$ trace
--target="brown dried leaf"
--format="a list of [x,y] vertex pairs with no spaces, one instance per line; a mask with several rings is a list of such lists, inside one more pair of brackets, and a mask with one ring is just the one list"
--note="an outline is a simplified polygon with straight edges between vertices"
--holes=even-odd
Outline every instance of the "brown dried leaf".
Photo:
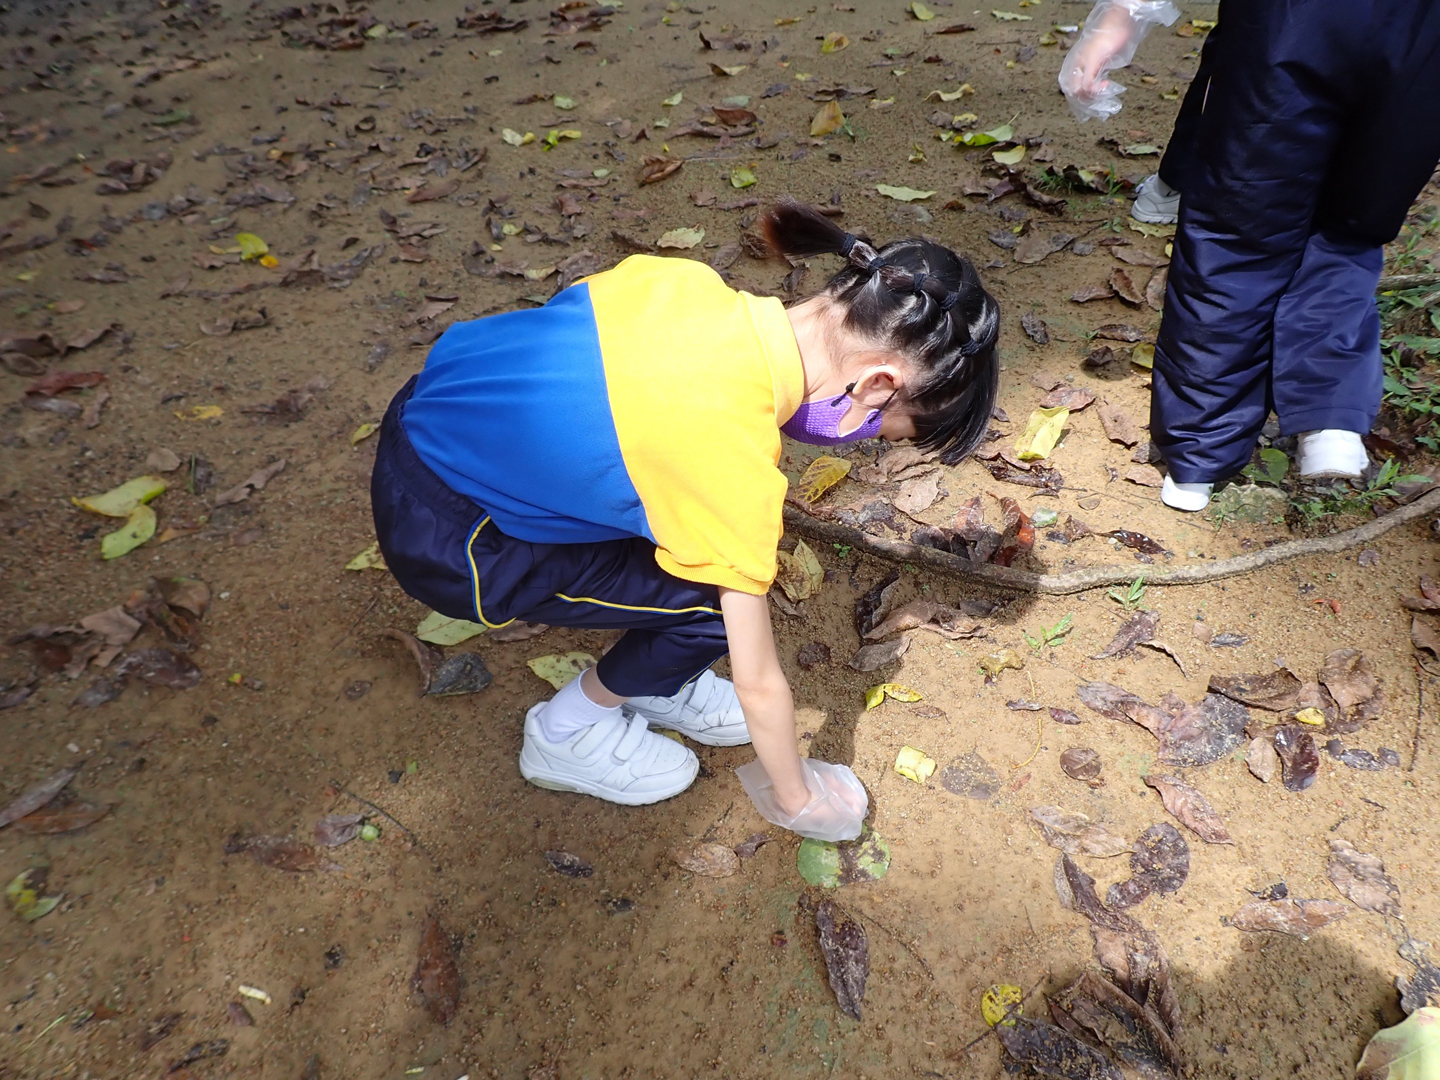
[[922,598],[909,602],[891,614],[881,623],[864,636],[865,640],[880,640],[892,634],[912,629],[924,629],[953,640],[964,639],[984,635],[984,625],[965,618],[960,611],[937,602]]
[[226,839],[223,849],[226,854],[248,853],[257,863],[284,871],[298,873],[322,870],[333,871],[343,869],[340,865],[327,859],[313,846],[304,842],[271,835],[244,836],[236,832]]
[[287,462],[282,458],[253,473],[238,485],[216,495],[214,499],[214,506],[221,506],[241,502],[247,499],[252,492],[262,490],[268,482],[285,469]]
[[1087,408],[1095,399],[1095,393],[1085,388],[1063,385],[1055,388],[1040,401],[1038,407],[1042,408],[1066,407],[1072,414]]
[[1122,479],[1143,486],[1154,488],[1163,487],[1164,477],[1155,466],[1146,464],[1132,465],[1124,474]]
[[1107,438],[1111,441],[1132,447],[1141,440],[1142,434],[1138,425],[1125,411],[1107,401],[1101,403],[1097,411]]
[[1159,760],[1166,765],[1185,767],[1198,767],[1210,764],[1234,752],[1243,743],[1250,716],[1244,707],[1220,695],[1208,694],[1197,704],[1188,704],[1169,694],[1161,701],[1162,715],[1155,733],[1159,742]]
[[721,844],[712,842],[702,842],[690,847],[677,847],[670,852],[670,857],[675,864],[687,871],[706,877],[726,877],[735,874],[740,868],[739,858],[732,849]]
[[1247,768],[1258,779],[1265,783],[1269,783],[1280,768],[1281,762],[1270,737],[1262,736],[1251,740],[1246,759]]
[[1048,345],[1050,341],[1046,322],[1033,312],[1026,312],[1021,317],[1021,326],[1026,335],[1032,340],[1041,345]]
[[1114,290],[1108,285],[1093,284],[1084,286],[1077,290],[1070,296],[1070,301],[1078,303],[1084,303],[1099,299],[1111,298],[1115,296]]
[[1208,689],[1245,705],[1275,711],[1286,711],[1296,708],[1302,686],[1300,680],[1289,669],[1281,668],[1267,674],[1254,673],[1229,676],[1210,676]]
[[1110,857],[1133,850],[1127,840],[1112,833],[1103,826],[1093,822],[1084,814],[1064,811],[1059,806],[1037,806],[1030,809],[1029,814],[1039,826],[1042,837],[1051,846],[1072,855],[1083,854],[1099,857]]
[[1109,247],[1110,253],[1116,258],[1128,265],[1153,268],[1167,265],[1169,260],[1162,256],[1149,252],[1130,244],[1120,244]]
[[1075,691],[1082,704],[1108,718],[1122,722],[1134,722],[1132,715],[1137,706],[1146,706],[1142,699],[1130,692],[1114,684],[1099,681],[1078,685]]
[[1274,747],[1282,762],[1282,781],[1287,790],[1298,792],[1308,789],[1315,781],[1320,763],[1318,751],[1313,736],[1299,724],[1287,724],[1274,729]]
[[1184,825],[1208,843],[1219,844],[1230,844],[1234,843],[1219,816],[1202,793],[1176,776],[1151,774],[1141,777],[1145,783],[1159,792],[1166,809]]
[[898,510],[913,517],[927,510],[940,497],[939,486],[942,475],[940,469],[934,469],[925,475],[907,480],[901,486],[899,492],[892,501],[892,505]]
[[850,667],[859,672],[871,672],[897,662],[910,648],[911,639],[907,637],[897,637],[888,642],[861,646],[849,663]]
[[1342,711],[1347,711],[1354,706],[1370,700],[1376,693],[1377,681],[1373,664],[1356,649],[1345,648],[1333,652],[1326,656],[1324,663],[1318,674],[1318,681],[1324,685]]
[[850,919],[838,905],[827,899],[816,906],[816,923],[821,951],[827,967],[828,978],[841,1012],[857,1021],[862,1019],[861,1009],[869,968],[868,943],[864,929],[858,922]]
[[1108,283],[1118,297],[1123,301],[1132,306],[1138,307],[1145,303],[1144,292],[1132,272],[1122,267],[1114,268],[1108,278]]
[[167,649],[146,649],[133,651],[122,656],[114,665],[113,672],[118,677],[136,676],[149,683],[179,690],[191,689],[200,682],[203,673],[192,661]]
[[32,396],[51,397],[66,390],[93,387],[105,380],[105,373],[97,371],[81,372],[65,370],[57,370],[50,372],[27,387],[25,393]]
[[1362,909],[1398,918],[1402,917],[1398,887],[1386,873],[1381,859],[1374,855],[1361,852],[1346,840],[1336,838],[1329,841],[1331,856],[1328,868],[1328,877],[1341,893]]
[[407,203],[414,204],[434,201],[447,197],[457,191],[461,181],[459,176],[455,175],[443,180],[429,182],[409,194],[406,199]]
[[953,794],[986,802],[999,794],[1000,778],[995,769],[975,751],[952,760],[940,773],[940,782],[945,789]]
[[1148,306],[1153,310],[1159,312],[1163,310],[1168,281],[1168,268],[1162,266],[1155,270],[1147,283],[1145,291],[1145,299]]
[[356,813],[330,815],[317,820],[314,830],[316,843],[325,847],[338,847],[355,839],[358,835],[365,815]]
[[868,638],[871,632],[887,617],[897,598],[900,587],[898,570],[892,572],[877,583],[857,600],[855,606],[855,624],[857,632],[862,639]]
[[1166,894],[1176,892],[1187,880],[1190,866],[1190,849],[1183,836],[1169,823],[1160,823],[1147,828],[1138,839],[1130,861],[1133,877],[1126,882],[1113,884],[1107,892],[1106,905],[1114,910],[1132,906],[1155,892]]
[[15,821],[14,828],[19,833],[43,835],[62,834],[81,830],[104,818],[114,807],[109,805],[97,806],[79,800],[62,806],[55,804],[43,807]]
[[1106,659],[1127,654],[1133,650],[1138,644],[1152,640],[1158,627],[1160,616],[1158,611],[1141,611],[1121,626],[1109,644],[1099,653],[1094,655],[1092,659]]
[[797,662],[802,669],[807,671],[830,662],[831,654],[829,646],[820,642],[812,642],[801,647],[797,655]]
[[1440,659],[1440,635],[1431,627],[1417,617],[1412,618],[1411,636],[1413,645],[1416,649],[1430,652],[1435,658]]
[[1008,1058],[1022,1068],[1027,1067],[1037,1075],[1075,1080],[1123,1080],[1123,1073],[1101,1053],[1062,1028],[1023,1016],[1014,1016],[1011,1021],[997,1025],[994,1030]]
[[1288,897],[1283,899],[1254,901],[1242,907],[1230,919],[1230,925],[1240,930],[1248,932],[1272,931],[1306,939],[1315,931],[1329,923],[1346,917],[1348,910],[1342,902],[1313,899],[1293,899]]
[[764,833],[754,833],[733,848],[734,853],[742,860],[754,857],[760,848],[770,841],[771,837]]
[[661,156],[648,156],[643,159],[642,168],[639,175],[640,184],[645,185],[657,183],[665,179],[680,169],[684,163],[683,159],[678,159]]
[[1065,773],[1072,778],[1089,784],[1093,787],[1103,786],[1104,782],[1101,778],[1102,764],[1099,753],[1089,747],[1072,747],[1061,753],[1059,760],[1060,766]]
[[458,1009],[461,985],[459,970],[455,960],[453,942],[433,913],[427,915],[421,929],[417,965],[412,978],[412,988],[420,993],[425,1007],[434,1021],[447,1026]]

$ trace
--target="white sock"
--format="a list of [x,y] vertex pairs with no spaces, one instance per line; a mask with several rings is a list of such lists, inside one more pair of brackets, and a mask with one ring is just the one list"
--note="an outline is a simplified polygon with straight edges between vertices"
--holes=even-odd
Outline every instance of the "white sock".
[[564,686],[537,715],[542,738],[547,742],[556,743],[565,742],[582,730],[600,721],[621,716],[620,706],[605,708],[591,701],[583,690],[579,677]]

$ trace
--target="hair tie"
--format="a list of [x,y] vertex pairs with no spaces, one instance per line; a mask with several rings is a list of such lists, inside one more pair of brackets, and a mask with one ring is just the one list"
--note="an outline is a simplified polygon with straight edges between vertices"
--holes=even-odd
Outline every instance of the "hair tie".
[[950,311],[959,300],[959,291],[950,291],[938,302],[942,311]]
[[866,270],[873,273],[883,269],[889,265],[887,261],[877,253],[875,256],[868,261],[865,267]]
[[911,288],[914,293],[924,295],[924,283],[929,276],[927,272],[922,271],[913,274]]
[[858,238],[853,234],[845,232],[839,254],[840,252],[841,257],[848,259]]

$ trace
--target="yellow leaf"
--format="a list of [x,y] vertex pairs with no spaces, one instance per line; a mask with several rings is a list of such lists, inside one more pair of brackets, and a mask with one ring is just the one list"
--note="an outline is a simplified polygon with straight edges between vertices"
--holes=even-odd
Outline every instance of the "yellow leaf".
[[810,128],[810,133],[812,137],[824,136],[840,130],[844,127],[846,119],[837,100],[832,100],[824,105],[817,113],[812,121]]
[[481,634],[487,629],[481,624],[447,616],[433,610],[417,626],[415,635],[419,640],[438,645],[447,646],[455,645]]
[[749,66],[745,64],[735,65],[728,65],[710,64],[712,73],[718,76],[736,76],[745,70]]
[[778,570],[776,582],[791,601],[797,603],[816,594],[823,584],[824,571],[812,549],[802,541],[797,542],[793,553],[777,551]]
[[920,21],[932,21],[935,17],[934,13],[927,8],[924,4],[917,1],[910,4],[910,10],[916,19]]
[[904,702],[913,702],[922,700],[922,695],[915,691],[901,684],[895,683],[884,683],[868,688],[865,692],[865,701],[867,712],[877,707],[888,697]]
[[683,101],[683,91],[677,91],[676,93],[662,100],[662,105],[670,107],[677,106]]
[[140,504],[130,511],[126,524],[119,529],[102,537],[101,546],[102,558],[108,560],[120,557],[140,546],[153,537],[157,524],[157,515],[148,505]]
[[1147,369],[1153,369],[1154,357],[1154,346],[1146,343],[1141,343],[1133,346],[1131,350],[1130,361],[1140,367]]
[[380,424],[376,422],[366,422],[357,427],[350,437],[352,446],[357,444],[374,434],[379,429]]
[[991,1028],[1002,1023],[1013,1027],[1015,1017],[1022,1013],[1023,992],[1020,986],[1009,984],[996,984],[987,989],[982,996],[981,1003],[982,1016]]
[[387,568],[377,540],[353,558],[343,568],[348,571],[360,571],[373,568],[383,570]]
[[196,421],[214,419],[223,415],[223,410],[220,406],[212,405],[198,405],[182,410],[177,410],[173,413],[178,419]]
[[1191,25],[1197,30],[1207,31],[1214,29],[1217,24],[1215,21],[1202,19],[1191,19]]
[[523,135],[509,128],[504,128],[501,133],[503,141],[510,145],[518,147],[532,143],[536,141],[536,135],[532,132],[526,132]]
[[922,751],[907,745],[899,751],[894,767],[897,773],[918,783],[923,783],[935,772],[936,762]]
[[126,482],[102,494],[83,498],[71,498],[72,503],[78,507],[107,516],[119,518],[128,517],[137,506],[147,503],[167,489],[167,481],[157,476],[145,475]]
[[596,664],[596,659],[588,653],[580,652],[568,652],[563,654],[554,654],[538,657],[527,661],[527,666],[538,676],[558,690],[562,688],[588,668]]
[[974,90],[970,83],[965,83],[953,91],[934,90],[927,95],[926,101],[952,102],[965,96],[974,94]]
[[1295,714],[1294,719],[1302,723],[1317,726],[1322,726],[1326,723],[1326,719],[1323,713],[1319,709],[1312,707],[1300,710]]
[[774,19],[774,25],[778,27],[797,24],[803,20],[797,17],[784,17]]
[[978,662],[979,666],[983,672],[993,676],[1008,668],[1022,671],[1026,662],[1014,649],[1002,648],[993,653],[983,657]]
[[268,269],[272,269],[279,266],[279,261],[275,256],[267,254],[261,257],[259,261],[260,265]]
[[259,258],[269,253],[268,245],[263,239],[252,233],[238,233],[235,239],[238,245],[242,260],[251,260]]
[[1023,145],[1018,145],[1009,150],[999,151],[994,151],[992,157],[998,163],[1006,165],[1017,165],[1025,156],[1027,148]]
[[690,249],[699,245],[705,236],[705,230],[701,228],[677,228],[664,233],[656,242],[656,247],[684,250]]
[[849,460],[823,455],[813,460],[802,475],[798,483],[798,497],[806,503],[813,504],[827,491],[848,475],[852,466]]
[[1069,415],[1069,409],[1063,406],[1036,410],[1031,413],[1025,430],[1015,444],[1016,455],[1023,461],[1044,459],[1051,453],[1060,438]]
[[927,159],[922,147],[918,144],[912,144],[911,152],[908,156],[909,163],[924,163]]
[[829,54],[843,50],[849,45],[849,39],[845,34],[837,32],[830,32],[825,35],[820,50],[822,54]]

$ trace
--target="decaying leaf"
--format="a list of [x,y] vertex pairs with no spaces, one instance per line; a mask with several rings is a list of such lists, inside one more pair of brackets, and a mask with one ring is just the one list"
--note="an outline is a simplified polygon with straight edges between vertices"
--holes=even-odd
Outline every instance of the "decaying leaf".
[[287,462],[282,458],[253,473],[238,485],[215,496],[214,505],[219,506],[241,502],[247,499],[253,492],[263,489],[269,481],[285,469]]
[[179,690],[191,689],[201,681],[202,672],[189,658],[166,649],[143,649],[127,653],[116,662],[112,670],[117,677],[136,676],[149,683]]
[[479,655],[472,652],[466,652],[447,657],[436,669],[424,696],[453,696],[477,693],[489,686],[493,677]]
[[1143,534],[1129,530],[1121,529],[1116,529],[1100,534],[1116,540],[1125,546],[1145,554],[1158,555],[1168,555],[1169,551],[1156,541]]
[[1280,768],[1281,762],[1270,737],[1261,736],[1251,740],[1246,759],[1247,768],[1258,779],[1265,783],[1269,783]]
[[1346,840],[1333,837],[1329,842],[1331,852],[1327,876],[1341,893],[1362,909],[1398,918],[1402,916],[1399,891],[1394,881],[1386,874],[1382,860],[1374,855],[1361,852]]
[[754,857],[760,848],[771,840],[771,837],[763,833],[754,833],[732,849],[741,860]]
[[1135,273],[1123,267],[1117,267],[1109,274],[1108,283],[1110,287],[1118,297],[1131,306],[1138,307],[1145,303],[1144,289],[1138,282]]
[[922,695],[915,691],[901,684],[888,682],[868,688],[865,692],[865,703],[867,711],[878,707],[888,697],[898,701],[907,702],[914,702],[922,700]]
[[1113,1057],[1128,1067],[1125,1074],[1157,1080],[1176,1077],[1183,1060],[1172,1034],[1173,1029],[1160,1014],[1158,997],[1152,1006],[1153,990],[1134,996],[1104,978],[1086,971],[1075,983],[1061,991],[1051,1002],[1052,1015],[1060,1025],[1074,1032],[1088,1035],[1107,1049]]
[[59,799],[15,821],[14,828],[17,833],[36,835],[53,835],[79,831],[106,817],[114,807],[109,805],[97,806],[84,801],[72,801],[62,805]]
[[596,658],[585,652],[572,651],[562,654],[552,654],[527,660],[527,666],[539,677],[558,690],[583,673],[587,668],[595,666],[597,662]]
[[333,871],[343,869],[340,865],[327,859],[311,845],[304,842],[271,835],[259,835],[245,836],[236,832],[226,839],[223,849],[226,854],[248,853],[255,861],[263,865],[289,872],[309,872],[321,870]]
[[357,813],[329,815],[318,820],[314,828],[315,842],[324,847],[338,847],[351,841],[358,837],[365,815]]
[[1216,812],[1202,793],[1176,776],[1150,774],[1141,777],[1145,783],[1159,792],[1166,809],[1184,825],[1208,843],[1219,844],[1234,844],[1233,840]]
[[1022,1016],[1014,1018],[1013,1025],[995,1027],[995,1031],[1007,1057],[1019,1067],[1027,1067],[1039,1076],[1058,1077],[1064,1080],[1123,1080],[1122,1071],[1100,1052],[1063,1028]]
[[864,673],[875,671],[897,662],[910,649],[911,639],[907,637],[897,637],[888,642],[861,646],[848,664],[852,669]]
[[797,852],[797,873],[809,884],[825,888],[834,888],[878,880],[886,874],[890,865],[890,850],[888,842],[863,824],[861,836],[852,841],[831,842],[810,838],[803,839]]
[[428,913],[421,929],[417,965],[411,980],[412,989],[420,993],[425,1007],[432,1019],[439,1024],[448,1025],[458,1009],[461,986],[460,974],[455,960],[453,942],[436,917]]
[[1104,782],[1101,778],[1102,764],[1099,753],[1089,747],[1072,747],[1061,753],[1059,760],[1060,766],[1065,773],[1072,778],[1089,784],[1093,787],[1103,786]]
[[1282,765],[1282,781],[1287,790],[1298,792],[1308,789],[1315,781],[1320,763],[1318,750],[1312,735],[1299,724],[1287,724],[1274,729],[1274,746]]
[[1316,899],[1298,899],[1288,898],[1256,901],[1243,906],[1229,920],[1231,926],[1246,932],[1272,931],[1306,939],[1315,931],[1329,923],[1346,917],[1348,910],[1342,902]]
[[797,654],[797,662],[803,670],[810,670],[830,662],[831,654],[829,646],[820,642],[812,642],[801,647]]
[[972,752],[955,758],[940,772],[940,783],[950,793],[980,801],[988,801],[998,794],[1001,781],[999,774],[987,761],[976,752]]
[[593,876],[594,870],[592,865],[586,860],[574,854],[560,850],[548,850],[543,853],[546,860],[554,870],[564,876],[571,878],[588,878]]
[[1021,325],[1023,330],[1030,339],[1041,345],[1048,345],[1050,341],[1046,322],[1033,312],[1026,312],[1021,317]]
[[1154,638],[1160,619],[1159,611],[1140,611],[1121,626],[1110,643],[1099,653],[1094,655],[1092,659],[1106,659],[1127,654],[1139,644],[1150,641]]
[[868,945],[864,928],[830,900],[822,900],[816,907],[816,923],[821,951],[827,967],[828,978],[841,1012],[857,1021],[862,1019],[861,1009],[869,968]]
[[486,628],[483,624],[450,617],[432,610],[421,621],[416,628],[415,637],[421,641],[440,646],[451,646],[459,644],[485,632]]
[[26,922],[33,922],[54,910],[61,900],[61,896],[42,896],[47,884],[48,866],[39,866],[24,870],[8,883],[5,890],[5,896],[15,915]]
[[846,459],[822,455],[812,461],[800,478],[797,485],[797,496],[806,504],[814,504],[828,491],[848,475],[852,467],[851,462]]
[[1274,711],[1284,711],[1296,708],[1302,686],[1301,681],[1289,669],[1281,668],[1267,674],[1244,674],[1226,677],[1211,675],[1209,682],[1209,690],[1249,706]]
[[925,783],[936,769],[936,762],[920,749],[906,745],[898,753],[894,768],[897,773],[917,783]]
[[797,603],[817,594],[824,582],[824,571],[814,551],[801,539],[796,544],[793,552],[777,551],[778,571],[776,581],[790,601]]
[[822,137],[841,130],[846,125],[846,119],[837,100],[833,99],[824,104],[811,121],[810,133],[811,137]]
[[914,629],[922,629],[930,631],[952,640],[971,638],[984,635],[984,625],[967,618],[955,609],[941,603],[922,598],[908,603],[893,612],[881,623],[863,636],[867,640],[880,640],[892,634]]
[[21,794],[0,812],[0,829],[40,809],[50,802],[77,775],[77,770],[67,768],[59,770]]
[[1042,837],[1051,846],[1072,855],[1082,854],[1100,857],[1111,857],[1133,850],[1128,841],[1114,834],[1082,813],[1065,811],[1057,806],[1037,806],[1030,809],[1030,816],[1038,824]]
[[1056,707],[1051,707],[1048,711],[1053,721],[1063,725],[1079,725],[1084,722],[1073,711]]
[[1133,875],[1131,879],[1111,886],[1106,895],[1106,905],[1113,909],[1121,909],[1135,905],[1156,891],[1165,894],[1176,892],[1188,878],[1190,863],[1190,848],[1181,834],[1169,823],[1160,823],[1147,828],[1137,840],[1130,862]]
[[1082,411],[1095,401],[1095,393],[1089,389],[1062,384],[1052,389],[1039,403],[1040,408],[1065,407],[1072,413]]
[[670,859],[682,869],[705,877],[726,877],[734,874],[740,869],[740,860],[734,850],[721,844],[712,842],[702,842],[689,847],[677,847],[670,852]]
[[1440,1074],[1440,1007],[1423,1007],[1414,1011],[1400,1024],[1380,1030],[1370,1040],[1356,1069],[1356,1080],[1427,1080]]
[[642,186],[660,182],[679,170],[684,163],[684,159],[679,159],[660,156],[646,156],[643,161],[639,179]]
[[1369,700],[1375,695],[1378,685],[1373,664],[1357,650],[1348,648],[1335,651],[1326,656],[1324,663],[1318,674],[1318,681],[1324,685],[1342,711],[1347,711],[1353,707]]

